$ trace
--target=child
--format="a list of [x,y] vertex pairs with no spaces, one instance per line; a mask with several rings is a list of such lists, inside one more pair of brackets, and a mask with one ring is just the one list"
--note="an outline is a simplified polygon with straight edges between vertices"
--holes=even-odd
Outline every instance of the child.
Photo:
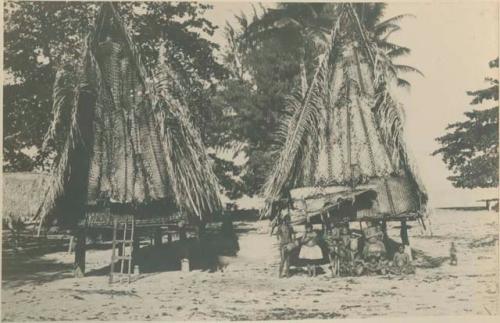
[[410,274],[415,272],[414,268],[412,264],[409,256],[405,251],[405,247],[402,243],[398,249],[398,251],[394,254],[393,261],[393,265],[394,271],[392,271],[396,274]]
[[309,276],[316,276],[316,266],[315,262],[323,258],[322,251],[317,242],[317,234],[313,231],[313,227],[310,223],[306,223],[305,228],[306,231],[301,239],[301,248],[299,258],[304,260],[306,262]]
[[456,266],[458,261],[457,260],[457,251],[454,242],[451,242],[450,251],[450,265],[452,265]]

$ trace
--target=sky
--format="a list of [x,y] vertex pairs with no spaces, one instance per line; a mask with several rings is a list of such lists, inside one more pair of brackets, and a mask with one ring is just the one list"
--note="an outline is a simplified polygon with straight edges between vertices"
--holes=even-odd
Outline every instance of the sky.
[[[478,199],[498,197],[498,189],[458,189],[453,187],[446,177],[451,175],[439,156],[431,156],[431,153],[439,147],[434,138],[444,135],[447,124],[465,120],[463,113],[472,109],[470,105],[471,97],[466,95],[466,91],[481,89],[487,86],[483,79],[487,76],[498,77],[498,70],[493,70],[488,67],[488,62],[498,56],[499,51],[498,18],[499,13],[498,2],[438,2],[425,2],[389,3],[386,12],[387,17],[407,13],[414,14],[414,18],[406,18],[400,22],[401,31],[393,34],[392,41],[411,48],[412,53],[398,62],[416,67],[423,72],[425,76],[413,75],[406,76],[412,85],[411,91],[398,91],[397,96],[405,107],[407,144],[417,162],[419,173],[426,187],[430,199],[429,204],[437,207],[474,205]],[[220,27],[212,39],[224,46],[223,27],[227,21],[234,22],[233,15],[243,12],[250,16],[253,12],[251,2],[221,2],[213,3],[214,9],[207,14],[207,18]],[[492,107],[490,102],[483,107]]]

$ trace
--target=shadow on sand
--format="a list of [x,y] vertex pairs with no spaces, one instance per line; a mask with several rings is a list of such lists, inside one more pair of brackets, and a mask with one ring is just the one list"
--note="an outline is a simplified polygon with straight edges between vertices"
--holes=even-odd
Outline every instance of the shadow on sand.
[[[239,250],[238,238],[231,221],[212,225],[200,239],[190,238],[183,241],[177,240],[157,246],[147,245],[147,241],[143,239],[143,246],[138,251],[136,260],[142,274],[147,274],[168,271],[177,271],[181,269],[181,259],[186,258],[190,259],[190,269],[211,271],[222,270],[225,266],[224,257],[235,257]],[[43,240],[31,238],[23,242],[22,246],[18,251],[4,243],[4,248],[2,252],[2,280],[4,288],[17,287],[32,283],[41,284],[60,279],[73,277],[73,264],[60,262],[48,259],[44,259],[44,255],[59,252],[66,252],[68,247],[68,240]],[[88,271],[85,276],[104,276],[109,275],[110,265]],[[112,244],[108,241],[101,243],[94,243],[87,246],[88,250],[110,250]],[[115,271],[121,267],[116,266]]]
[[[147,274],[170,271],[177,271],[181,270],[181,259],[185,258],[189,259],[189,264],[190,270],[196,270],[215,271],[224,267],[224,257],[235,257],[239,250],[238,238],[232,226],[228,229],[220,228],[209,230],[199,239],[191,238],[182,241],[178,240],[156,246],[149,245],[141,247],[137,253],[135,265],[138,265],[141,274]],[[89,272],[88,271],[87,276],[95,276],[108,275],[110,271],[110,267],[106,266]],[[115,266],[115,271],[120,268],[118,262]]]
[[14,288],[23,286],[31,283],[42,284],[60,279],[72,277],[72,265],[44,259],[28,257],[23,256],[21,260],[19,256],[14,262],[10,259],[3,259],[2,272],[2,288]]

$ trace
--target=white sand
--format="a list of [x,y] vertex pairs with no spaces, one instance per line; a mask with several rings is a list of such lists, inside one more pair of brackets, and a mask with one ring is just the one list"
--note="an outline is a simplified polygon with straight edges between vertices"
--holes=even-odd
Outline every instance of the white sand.
[[[459,211],[437,210],[432,219],[434,237],[421,236],[417,225],[410,232],[411,246],[426,255],[417,260],[417,265],[434,264],[434,268],[418,267],[416,275],[345,278],[330,278],[328,268],[324,266],[325,273],[315,278],[299,274],[287,279],[279,279],[277,274],[278,258],[274,237],[270,237],[259,223],[237,223],[237,228],[251,230],[240,235],[240,250],[238,257],[229,259],[230,263],[225,272],[212,273],[197,271],[186,273],[175,271],[147,274],[129,286],[109,286],[105,275],[88,277],[81,279],[71,278],[71,265],[74,257],[58,251],[33,260],[33,266],[40,266],[40,272],[12,273],[2,283],[2,320],[9,321],[42,320],[247,320],[284,319],[389,316],[460,315],[498,315],[498,214],[484,211]],[[90,250],[87,255],[88,270],[107,266],[110,250]],[[450,241],[455,241],[458,251],[458,267],[450,266],[446,260]],[[397,240],[398,229],[390,229],[391,236]],[[15,264],[3,264],[5,268]]]

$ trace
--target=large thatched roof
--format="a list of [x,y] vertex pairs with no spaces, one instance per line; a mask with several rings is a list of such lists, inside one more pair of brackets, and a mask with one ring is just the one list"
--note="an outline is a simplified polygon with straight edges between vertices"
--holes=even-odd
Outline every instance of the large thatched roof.
[[[172,84],[176,84],[165,61],[161,62],[155,71],[146,71],[140,55],[115,8],[113,3],[104,3],[96,20],[94,30],[88,35],[80,64],[75,69],[69,68],[58,73],[54,88],[54,121],[48,133],[47,142],[63,137],[64,144],[54,168],[54,175],[40,217],[59,216],[60,223],[70,225],[81,219],[89,208],[95,209],[104,200],[114,204],[136,209],[140,207],[144,214],[163,216],[179,211],[192,218],[205,218],[220,209],[217,183],[199,133],[192,125],[187,108],[182,99],[171,95]],[[71,124],[65,134],[62,122]]]
[[268,202],[262,212],[263,217],[271,217],[272,203],[289,195],[290,190],[299,187],[315,187],[344,186],[348,188],[354,185],[367,184],[375,187],[378,203],[377,212],[384,216],[400,216],[405,214],[423,212],[427,197],[405,145],[403,134],[403,115],[401,109],[390,93],[388,68],[392,67],[383,53],[366,41],[366,34],[351,4],[340,4],[338,8],[336,23],[332,28],[329,42],[308,85],[299,94],[289,99],[291,115],[285,122],[282,131],[282,146],[275,166],[264,187],[264,196]]
[[18,172],[14,173],[3,173],[3,208],[2,213],[3,219],[20,219],[24,221],[29,221],[35,217],[39,211],[44,199],[47,185],[50,181],[50,175],[38,173],[27,173]]

